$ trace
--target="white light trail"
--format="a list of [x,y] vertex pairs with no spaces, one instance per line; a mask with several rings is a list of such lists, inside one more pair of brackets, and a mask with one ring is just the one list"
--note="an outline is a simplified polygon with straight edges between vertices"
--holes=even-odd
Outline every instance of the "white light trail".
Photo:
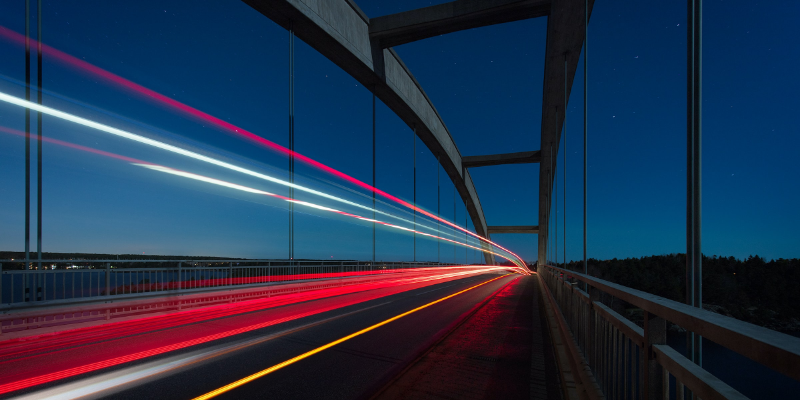
[[[288,186],[301,191],[370,211],[409,223],[412,222],[397,216],[377,210],[371,207],[366,206],[299,185],[266,175],[197,153],[116,128],[80,117],[0,92],[0,99],[5,102],[52,116],[130,140],[168,151],[257,178],[285,186]],[[466,232],[491,245],[499,248],[513,255],[519,261],[511,261],[523,267],[525,262],[515,254],[487,239],[459,227]],[[441,234],[441,230],[432,228],[422,224],[416,223],[414,224],[431,231],[435,230]],[[457,237],[447,232],[447,236]],[[481,250],[494,254],[494,252],[481,249]],[[456,227],[457,225],[447,222]]]
[[[0,92],[0,100],[8,103],[26,108],[107,133],[123,138],[178,154],[250,176],[319,196],[328,199],[366,210],[373,211],[379,214],[400,220],[407,223],[413,222],[392,214],[388,213],[322,192],[247,169],[188,150],[116,128],[77,116],[55,109],[22,99]],[[437,231],[437,229],[417,222],[417,226],[432,231]],[[455,234],[438,231],[455,238]]]
[[236,184],[208,177],[174,169],[158,165],[148,164],[132,163],[134,165],[170,174],[188,178],[213,184],[239,190],[252,193],[272,196],[276,196],[275,194],[241,185]]
[[[332,212],[362,220],[368,220],[361,216],[308,202],[296,200],[272,193],[245,186],[232,183],[188,172],[157,165],[149,164],[134,163],[132,164],[149,169],[208,183],[251,193],[264,195],[281,199],[297,204],[325,211]],[[447,241],[462,246],[489,253],[508,260],[516,264],[521,268],[523,267],[510,258],[496,252],[484,249],[464,243],[430,234],[413,229],[377,220],[370,220],[376,223],[386,226],[414,233],[433,238]]]

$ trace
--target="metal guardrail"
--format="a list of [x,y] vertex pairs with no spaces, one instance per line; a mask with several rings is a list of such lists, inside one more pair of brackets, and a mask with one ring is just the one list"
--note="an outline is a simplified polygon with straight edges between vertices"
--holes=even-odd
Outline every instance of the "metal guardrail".
[[[747,399],[742,394],[692,362],[683,355],[666,345],[666,321],[671,322],[794,379],[800,381],[800,339],[768,329],[583,274],[552,266],[544,265],[538,268],[539,275],[562,315],[583,358],[588,365],[600,390],[608,398],[640,399],[670,398],[670,375],[675,379],[675,399],[683,399],[686,387],[694,396],[704,399]],[[599,301],[600,291],[644,310],[643,328],[635,324]],[[572,279],[587,284],[589,293],[582,291]]]
[[[49,269],[4,269],[0,262],[0,307],[7,309],[37,303],[107,297],[112,298],[118,295],[153,294],[157,292],[175,292],[192,289],[250,285],[381,273],[387,270],[439,266],[450,264],[401,262],[397,263],[379,263],[352,261],[302,261],[268,260],[239,260],[41,260],[42,263],[54,265],[62,264],[63,268]],[[127,264],[134,263],[171,264],[175,267],[129,268],[116,268],[120,263]]]
[[374,273],[341,278],[307,280],[231,287],[219,291],[215,288],[205,289],[195,289],[190,291],[161,293],[154,292],[121,296],[88,298],[84,301],[50,302],[38,302],[27,304],[25,308],[17,308],[0,312],[0,335],[9,332],[14,332],[102,320],[109,320],[156,313],[186,310],[222,304],[229,304],[284,295],[379,282],[388,274]]

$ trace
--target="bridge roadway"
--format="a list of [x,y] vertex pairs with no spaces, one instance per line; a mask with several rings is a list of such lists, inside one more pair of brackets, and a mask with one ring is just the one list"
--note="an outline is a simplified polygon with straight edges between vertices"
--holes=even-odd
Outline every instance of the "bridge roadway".
[[[487,273],[439,277],[411,274],[394,277],[387,276],[379,283],[310,292],[198,309],[111,324],[107,324],[21,340],[0,341],[0,394],[43,399],[53,394],[67,399],[81,396],[119,398],[194,398],[419,307],[431,305],[221,394],[216,398],[367,398],[385,388],[387,383],[503,290],[525,283],[531,288],[529,277],[498,271]],[[527,398],[528,380],[522,379],[517,393]]]

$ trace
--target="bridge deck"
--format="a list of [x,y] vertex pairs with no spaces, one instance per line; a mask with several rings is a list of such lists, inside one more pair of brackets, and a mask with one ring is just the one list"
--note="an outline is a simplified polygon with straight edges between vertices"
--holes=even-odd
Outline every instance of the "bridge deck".
[[[235,389],[229,397],[256,398],[267,395],[283,398],[363,398],[377,392],[393,379],[408,376],[408,365],[415,366],[421,355],[446,354],[431,376],[449,379],[456,385],[471,375],[475,393],[499,393],[508,398],[526,397],[531,393],[549,393],[545,382],[557,382],[552,362],[547,362],[552,347],[542,328],[535,279],[498,271],[465,271],[459,268],[445,274],[420,271],[355,278],[358,284],[326,286],[329,281],[292,283],[265,287],[259,290],[281,291],[238,302],[219,292],[211,296],[219,300],[186,309],[171,304],[166,312],[141,311],[136,318],[101,313],[90,321],[63,325],[55,321],[39,321],[46,325],[4,334],[0,339],[0,365],[15,366],[0,378],[0,396],[11,393],[38,398],[73,390],[106,396],[189,398],[207,393],[342,338],[350,339]],[[148,377],[148,385],[136,385],[138,373]],[[285,291],[296,285],[312,285],[305,291]],[[181,301],[211,293],[180,296]],[[245,288],[225,292],[241,296]],[[120,302],[105,307],[120,308]]]

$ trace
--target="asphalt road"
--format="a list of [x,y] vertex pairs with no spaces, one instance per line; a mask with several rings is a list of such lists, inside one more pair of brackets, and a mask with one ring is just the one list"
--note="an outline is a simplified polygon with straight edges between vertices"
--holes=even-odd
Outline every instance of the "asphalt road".
[[[42,391],[42,386],[26,391],[29,398],[43,398],[49,395],[86,395],[90,398],[151,399],[159,398],[192,399],[368,327],[423,305],[500,276],[494,273],[453,280],[369,300],[231,336],[215,341],[49,384],[50,391]],[[368,397],[417,357],[464,315],[477,306],[517,276],[511,274],[396,320],[228,391],[215,398],[352,399]],[[328,298],[289,306],[282,312],[288,312],[291,307],[312,307],[314,303],[338,301]],[[213,320],[202,323],[209,329],[226,320]],[[339,300],[359,294],[342,295]]]

